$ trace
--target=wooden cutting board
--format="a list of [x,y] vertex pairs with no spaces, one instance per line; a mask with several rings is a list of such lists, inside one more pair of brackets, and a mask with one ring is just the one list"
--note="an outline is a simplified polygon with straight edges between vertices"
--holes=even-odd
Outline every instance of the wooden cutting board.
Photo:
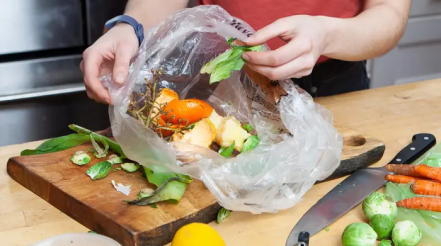
[[[101,180],[92,181],[85,173],[90,166],[100,161],[95,158],[88,165],[78,166],[71,163],[70,158],[76,151],[91,148],[91,144],[84,144],[74,148],[59,152],[41,155],[10,158],[7,165],[7,171],[12,178],[69,216],[93,231],[113,238],[124,246],[158,246],[167,244],[171,241],[175,233],[181,226],[193,222],[208,223],[215,220],[220,207],[209,191],[201,182],[196,180],[189,185],[184,196],[178,205],[159,203],[156,208],[129,205],[121,201],[135,199],[139,190],[150,186],[140,172],[130,173],[123,171],[110,172],[108,176]],[[341,166],[327,180],[340,177],[372,164],[381,159],[385,149],[384,143],[379,140],[364,136],[348,128],[337,127],[344,139],[344,143]],[[131,194],[127,196],[115,190],[112,185],[111,180],[124,185],[131,185]]]

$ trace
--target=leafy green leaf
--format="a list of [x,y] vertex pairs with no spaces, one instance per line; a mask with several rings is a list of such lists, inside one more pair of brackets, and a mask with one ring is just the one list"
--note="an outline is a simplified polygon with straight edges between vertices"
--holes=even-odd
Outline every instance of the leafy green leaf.
[[150,206],[152,208],[157,208],[157,207],[156,203],[151,203]]
[[201,73],[206,73],[210,74],[210,84],[217,82],[230,77],[233,70],[241,70],[246,61],[242,58],[242,54],[248,51],[259,51],[263,50],[263,45],[253,46],[240,46],[232,45],[232,42],[236,39],[230,38],[227,42],[232,48],[219,55],[211,61],[206,64],[201,70]]
[[121,164],[121,168],[125,171],[131,173],[129,172],[134,172],[138,170],[140,167],[140,165],[135,163],[123,163],[125,164]]
[[158,187],[159,187],[164,183],[171,178],[176,177],[180,178],[184,183],[190,183],[193,181],[192,178],[186,175],[179,174],[173,173],[162,173],[156,172],[158,173],[153,172],[151,169],[144,167],[144,170],[147,177],[148,181]]
[[228,148],[226,148],[220,152],[220,156],[221,155],[225,157],[230,157],[232,154],[234,149],[235,143],[234,139],[232,143]]
[[217,64],[225,60],[230,56],[233,51],[233,49],[230,49],[217,56],[216,58],[209,62],[204,65],[200,72],[200,73],[205,74],[203,73],[211,74],[214,70]]
[[217,221],[219,225],[221,222],[222,221],[230,216],[230,211],[222,207],[218,213],[217,217]]
[[241,152],[243,153],[244,152],[249,151],[257,147],[260,141],[260,139],[255,135],[248,137],[244,144]]
[[107,176],[111,169],[112,165],[111,163],[107,161],[102,161],[104,162],[100,162],[90,167],[86,172],[87,175],[91,177],[92,180],[96,180],[101,179]]
[[242,54],[246,51],[242,49],[234,49],[233,47],[233,51],[227,59],[217,64],[214,70],[211,74],[209,83],[212,84],[228,78],[230,77],[233,70],[240,70],[243,66],[245,64],[245,60],[242,58]]
[[249,124],[245,124],[243,127],[243,129],[244,129],[248,132],[249,132],[253,131],[253,127]]
[[90,141],[90,137],[87,135],[73,134],[72,134],[64,136],[48,140],[43,143],[34,150],[30,150],[28,149],[24,150],[21,152],[21,156],[35,155],[55,152],[64,150],[77,146],[86,142]]
[[122,169],[119,167],[114,169],[111,171],[115,171],[114,172]]

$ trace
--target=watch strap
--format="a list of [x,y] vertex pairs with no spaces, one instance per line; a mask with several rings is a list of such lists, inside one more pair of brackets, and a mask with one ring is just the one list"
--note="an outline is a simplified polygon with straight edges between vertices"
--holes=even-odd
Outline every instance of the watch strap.
[[105,23],[105,27],[109,29],[110,29],[116,25],[117,24],[123,22],[121,23],[126,23],[130,25],[134,28],[136,36],[137,36],[139,43],[139,45],[141,45],[144,38],[144,30],[143,25],[130,16],[126,15],[119,15],[121,16],[117,16],[109,20]]

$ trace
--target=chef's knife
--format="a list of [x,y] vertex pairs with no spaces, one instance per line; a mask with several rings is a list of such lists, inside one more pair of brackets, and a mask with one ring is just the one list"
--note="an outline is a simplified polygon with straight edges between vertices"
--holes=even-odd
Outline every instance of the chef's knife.
[[[361,169],[350,175],[316,203],[299,221],[292,230],[286,242],[286,246],[292,246],[297,245],[298,241],[299,233],[303,231],[307,232],[312,236],[329,225],[363,201],[367,197],[373,192],[382,187],[386,183],[385,176],[390,173],[385,166],[380,168],[367,168]],[[416,160],[436,144],[436,138],[431,134],[424,133],[414,135],[412,139],[412,143],[407,146],[398,153],[389,163],[392,164],[409,164]]]

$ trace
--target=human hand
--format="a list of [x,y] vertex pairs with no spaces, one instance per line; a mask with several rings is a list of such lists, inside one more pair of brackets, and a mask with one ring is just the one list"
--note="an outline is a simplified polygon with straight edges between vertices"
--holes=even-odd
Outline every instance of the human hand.
[[126,80],[131,58],[135,56],[138,49],[139,43],[133,28],[130,25],[123,23],[116,25],[107,32],[92,45],[83,52],[83,60],[80,64],[81,71],[83,72],[84,81],[88,97],[98,102],[111,104],[111,101],[109,93],[104,87],[99,80],[99,76],[112,72],[113,80],[114,81],[119,84],[123,84]]
[[325,21],[322,17],[299,15],[280,19],[261,29],[248,39],[244,41],[245,44],[252,46],[261,44],[273,38],[278,37],[288,43],[275,50],[259,52],[245,52],[242,57],[247,61],[246,65],[250,68],[272,80],[277,80],[295,78],[299,78],[310,74],[316,62],[324,50],[326,45],[327,31]]

